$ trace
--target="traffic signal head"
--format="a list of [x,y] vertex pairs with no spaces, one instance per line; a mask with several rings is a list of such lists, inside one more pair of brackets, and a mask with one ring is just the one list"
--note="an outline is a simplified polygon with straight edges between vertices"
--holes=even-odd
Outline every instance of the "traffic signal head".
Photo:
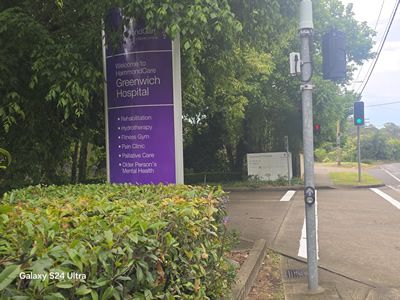
[[354,102],[353,110],[354,118],[354,125],[359,126],[365,125],[364,124],[365,120],[364,119],[364,102],[360,101],[355,101],[357,102]]
[[323,73],[323,79],[329,79],[334,81],[342,78],[346,78],[346,37],[344,33],[336,30],[332,30],[324,36],[322,41]]
[[317,125],[314,125],[314,131],[315,135],[320,135],[321,131],[321,126],[319,124],[315,124]]

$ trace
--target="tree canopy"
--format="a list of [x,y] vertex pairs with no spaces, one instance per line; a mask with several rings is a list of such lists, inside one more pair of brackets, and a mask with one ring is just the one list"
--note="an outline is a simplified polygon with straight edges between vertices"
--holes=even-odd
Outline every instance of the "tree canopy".
[[[0,146],[12,154],[13,162],[5,171],[3,187],[10,188],[39,183],[64,183],[77,180],[75,170],[79,169],[79,180],[84,181],[87,168],[87,147],[89,143],[104,152],[103,68],[101,58],[102,30],[109,25],[103,21],[105,15],[112,7],[121,7],[127,23],[131,17],[145,19],[149,29],[153,28],[174,38],[176,34],[181,34],[185,167],[194,171],[242,171],[246,152],[283,151],[283,136],[288,135],[293,154],[301,153],[301,100],[298,81],[288,75],[289,53],[299,51],[299,40],[297,36],[298,0],[159,0],[107,0],[21,0],[13,1],[5,0],[0,3]],[[314,1],[314,61],[316,70],[321,70],[320,44],[323,32],[335,27],[347,34],[348,78],[336,84],[325,81],[315,71],[314,118],[322,125],[322,133],[316,140],[317,146],[334,139],[337,120],[347,120],[352,102],[359,96],[345,89],[344,84],[351,79],[355,68],[371,57],[373,31],[366,24],[355,21],[351,5],[344,7],[339,0]],[[72,179],[66,176],[65,169],[66,163],[72,167]],[[118,42],[120,32],[112,36],[110,44]]]

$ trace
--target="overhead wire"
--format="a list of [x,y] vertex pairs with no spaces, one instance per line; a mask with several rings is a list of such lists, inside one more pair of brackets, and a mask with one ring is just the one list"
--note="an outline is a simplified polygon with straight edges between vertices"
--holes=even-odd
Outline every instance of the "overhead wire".
[[[380,10],[377,20],[375,25],[374,30],[376,32],[379,21],[382,13],[385,2],[385,0],[383,0]],[[364,63],[361,67],[356,79],[353,84],[352,90],[353,88],[353,91],[356,83],[357,83],[363,69],[364,65]]]
[[393,102],[378,104],[365,106],[367,107],[371,107],[380,106],[389,105],[393,104],[400,103],[400,101],[397,101]]
[[[391,15],[387,24],[383,35],[378,47],[378,54],[374,59],[372,64],[370,64],[369,68],[364,78],[361,82],[364,83],[364,87],[361,89],[364,90],[367,80],[368,82],[367,77],[369,78],[371,75],[369,74],[372,74],[372,70],[374,69],[374,65],[376,65],[378,59],[383,48],[384,42],[387,35],[388,31],[390,27],[391,21],[394,17],[394,14],[396,10],[396,4],[395,2]],[[362,86],[361,84],[357,91],[358,94]]]
[[[385,32],[384,37],[380,45],[380,48],[378,49],[378,53],[376,58],[375,58],[374,62],[370,68],[366,77],[368,79],[364,80],[364,86],[363,86],[361,91],[359,94],[361,95],[366,87],[379,59],[381,53],[384,45],[386,41],[388,35],[390,31],[392,25],[400,3],[400,0],[398,0],[393,11],[389,22]],[[358,93],[361,87],[360,87],[357,92]]]

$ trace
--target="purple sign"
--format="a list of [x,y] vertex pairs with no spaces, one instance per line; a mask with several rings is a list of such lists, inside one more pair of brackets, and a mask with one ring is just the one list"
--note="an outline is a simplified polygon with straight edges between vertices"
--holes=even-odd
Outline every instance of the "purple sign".
[[[113,183],[154,184],[162,183],[167,184],[176,182],[174,110],[173,67],[172,43],[169,37],[165,38],[161,35],[155,37],[154,32],[147,33],[144,24],[131,22],[129,28],[125,28],[128,33],[128,37],[124,37],[124,42],[116,53],[109,50],[105,50],[105,59],[107,82],[106,104],[108,145],[107,157],[108,161],[108,180]],[[119,23],[122,17],[118,8],[112,11],[112,17],[115,23]]]

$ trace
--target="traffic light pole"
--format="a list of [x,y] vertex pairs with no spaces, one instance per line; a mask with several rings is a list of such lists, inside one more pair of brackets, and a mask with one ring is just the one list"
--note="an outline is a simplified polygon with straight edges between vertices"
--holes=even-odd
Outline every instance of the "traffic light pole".
[[361,156],[360,139],[360,126],[357,126],[357,131],[358,143],[357,141],[358,147],[358,174],[359,182],[361,182]]
[[358,168],[359,182],[361,182],[361,158],[360,137],[360,126],[362,126],[365,124],[364,107],[364,102],[360,101],[356,101],[353,105],[353,112],[354,124],[357,128],[357,135],[358,139],[357,143],[358,147]]
[[[306,230],[307,238],[307,257],[308,279],[308,288],[311,290],[318,290],[318,274],[317,253],[316,230],[316,213],[315,202],[311,197],[315,197],[314,180],[314,155],[313,132],[313,120],[312,97],[313,84],[312,83],[312,51],[311,47],[312,43],[313,28],[312,15],[312,2],[309,0],[302,0],[300,4],[300,12],[299,35],[301,42],[301,50],[300,54],[302,62],[302,80],[303,84],[301,85],[302,95],[303,129],[303,140],[305,188],[305,198]],[[311,201],[307,200],[311,198]]]
[[337,160],[338,166],[341,166],[341,157],[340,140],[340,120],[338,120],[337,123]]

